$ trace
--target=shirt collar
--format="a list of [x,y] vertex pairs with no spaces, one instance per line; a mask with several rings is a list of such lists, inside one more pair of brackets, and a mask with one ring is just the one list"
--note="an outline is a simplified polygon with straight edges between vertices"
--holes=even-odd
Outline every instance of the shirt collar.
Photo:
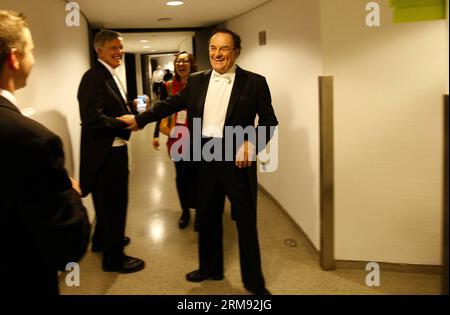
[[14,105],[17,106],[17,101],[15,96],[9,91],[2,89],[0,89],[0,95],[7,99],[10,102]]
[[236,72],[237,65],[235,63],[226,73],[222,74],[219,73],[213,69],[212,71],[215,76],[230,75],[234,75]]
[[99,58],[98,59],[98,60],[101,64],[105,66],[111,74],[113,76],[117,75],[116,71],[109,65],[105,62]]

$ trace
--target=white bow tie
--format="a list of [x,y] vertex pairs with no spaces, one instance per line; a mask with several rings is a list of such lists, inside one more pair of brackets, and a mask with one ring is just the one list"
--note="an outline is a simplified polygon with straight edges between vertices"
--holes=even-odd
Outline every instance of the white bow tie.
[[232,79],[232,74],[228,73],[222,74],[215,72],[213,72],[213,77],[216,82],[218,82],[222,80],[226,81],[228,84],[231,83]]

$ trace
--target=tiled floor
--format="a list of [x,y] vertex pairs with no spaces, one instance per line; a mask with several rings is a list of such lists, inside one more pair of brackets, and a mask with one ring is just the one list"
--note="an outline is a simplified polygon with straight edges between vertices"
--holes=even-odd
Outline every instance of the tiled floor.
[[[127,254],[146,260],[146,268],[141,272],[130,274],[107,273],[101,270],[101,254],[96,254],[89,251],[80,263],[81,274],[79,287],[67,287],[64,280],[65,274],[61,275],[61,294],[132,294],[149,295],[160,294],[191,295],[248,294],[241,283],[236,230],[230,218],[230,210],[228,202],[224,218],[224,239],[225,279],[221,281],[205,281],[201,283],[190,283],[185,280],[185,274],[197,268],[197,234],[193,230],[192,224],[185,230],[179,230],[177,224],[180,212],[175,186],[174,167],[168,157],[164,139],[161,139],[161,151],[155,151],[151,145],[153,124],[132,137],[130,149],[131,164],[130,185],[130,198],[127,225],[127,234],[132,240],[130,245],[125,248]],[[366,271],[350,270],[322,271],[320,267],[316,252],[305,238],[280,209],[263,193],[258,194],[258,225],[264,273],[268,289],[274,294],[298,295],[305,294],[440,294],[440,276],[386,272],[382,272],[380,288],[370,288],[365,285]],[[297,247],[289,247],[283,242],[289,238],[296,241]]]

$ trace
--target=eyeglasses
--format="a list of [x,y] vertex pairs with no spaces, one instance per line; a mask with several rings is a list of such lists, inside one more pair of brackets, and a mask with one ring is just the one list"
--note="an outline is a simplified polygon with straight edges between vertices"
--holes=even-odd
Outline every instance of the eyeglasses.
[[183,64],[190,63],[190,60],[186,59],[178,59],[180,60],[176,60],[175,63],[178,64]]

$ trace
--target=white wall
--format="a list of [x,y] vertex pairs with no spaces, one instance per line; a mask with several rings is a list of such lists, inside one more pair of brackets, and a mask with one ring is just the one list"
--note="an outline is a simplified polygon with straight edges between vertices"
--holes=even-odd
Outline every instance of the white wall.
[[441,150],[442,136],[441,100],[448,83],[447,51],[448,39],[445,21],[439,21],[392,24],[392,11],[387,0],[377,0],[381,7],[381,28],[368,28],[365,23],[365,10],[366,0],[321,0],[321,20],[324,56],[323,63],[325,74],[335,75],[335,174],[336,186],[335,247],[337,259],[437,265],[441,263],[441,182],[442,167]]
[[185,38],[179,45],[179,52],[180,52],[184,51],[192,54],[194,53],[193,44],[193,37],[190,36],[190,37]]
[[79,158],[80,126],[79,110],[76,94],[83,73],[90,67],[88,41],[88,30],[86,20],[81,16],[79,27],[68,27],[65,23],[66,14],[70,12],[65,10],[65,1],[59,0],[22,1],[12,0],[1,0],[1,8],[13,10],[23,13],[27,16],[34,41],[36,62],[27,83],[26,87],[16,92],[20,108],[33,107],[38,111],[47,110],[55,110],[65,117],[69,126],[73,151],[74,177],[78,178]]
[[[279,162],[277,171],[273,173],[259,173],[259,182],[276,198],[308,236],[317,249],[320,245],[319,224],[320,211],[319,196],[319,131],[318,108],[318,76],[322,73],[321,62],[320,23],[319,1],[314,0],[273,0],[252,11],[227,22],[225,26],[238,33],[242,39],[242,54],[236,62],[243,68],[266,76],[272,94],[273,104],[279,123]],[[264,29],[267,34],[267,46],[258,46],[258,33]]]

